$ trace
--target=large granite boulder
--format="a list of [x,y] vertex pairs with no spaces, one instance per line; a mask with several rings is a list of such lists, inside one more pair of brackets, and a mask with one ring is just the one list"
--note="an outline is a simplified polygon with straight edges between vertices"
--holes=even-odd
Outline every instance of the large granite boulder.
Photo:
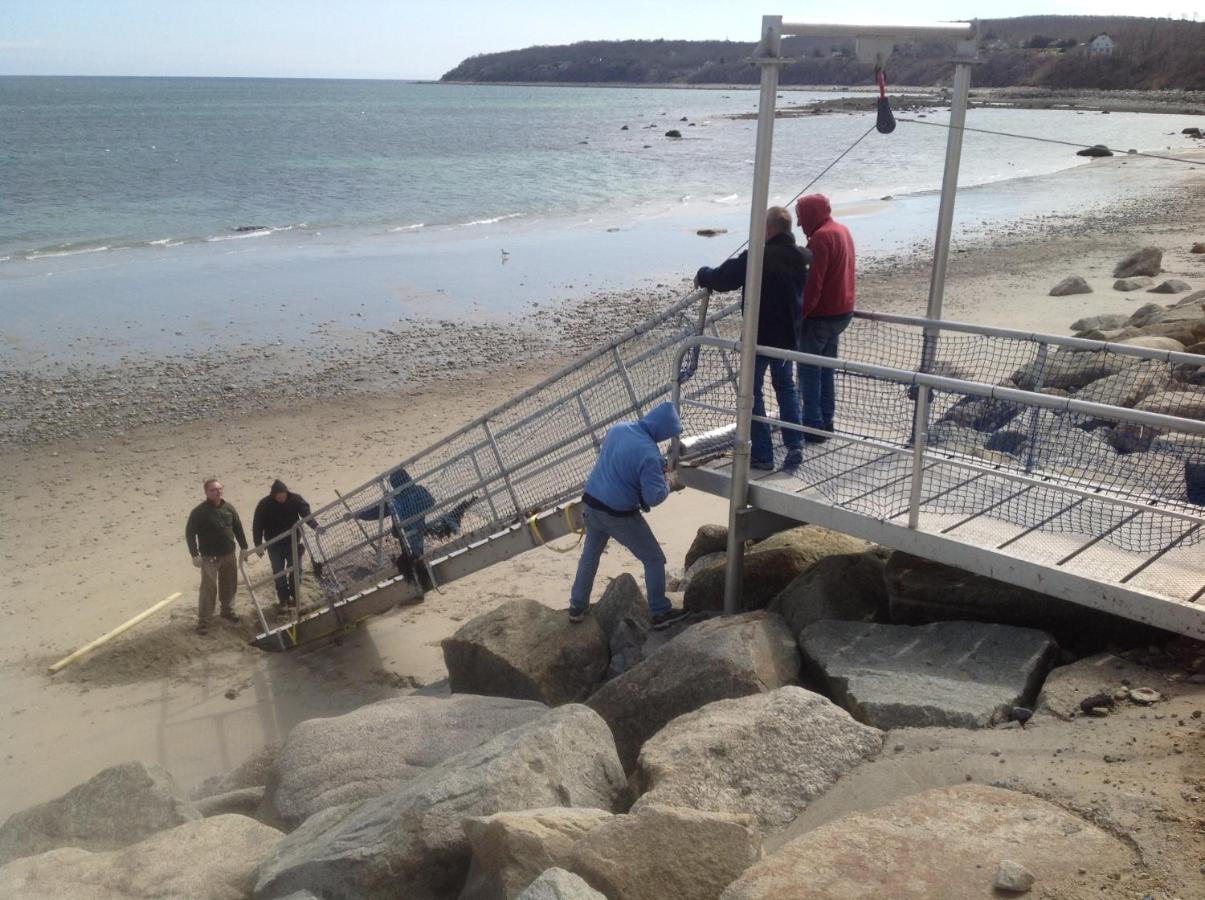
[[728,531],[727,526],[715,524],[705,524],[699,528],[694,539],[685,556],[684,568],[689,569],[696,560],[705,555],[718,552],[726,552]]
[[1082,276],[1073,275],[1064,278],[1049,290],[1049,296],[1064,296],[1078,294],[1093,293],[1092,289]]
[[1051,636],[1033,629],[969,622],[941,622],[919,627],[832,621],[823,621],[807,627],[798,637],[806,668],[818,678],[829,694],[858,720],[880,728],[940,726],[979,728],[1007,719],[1012,706],[1030,707],[1059,650]]
[[1070,329],[1073,333],[1080,334],[1093,331],[1116,329],[1123,327],[1129,318],[1127,314],[1115,313],[1082,318],[1072,323]]
[[[797,577],[822,558],[833,555],[864,552],[870,546],[867,542],[817,526],[807,525],[774,534],[745,551],[741,598],[747,610],[762,609]],[[691,578],[686,589],[684,605],[687,610],[716,611],[723,609],[725,566],[720,564],[701,570]]]
[[920,624],[950,620],[992,622],[1036,628],[1052,633],[1063,647],[1091,652],[1103,642],[1113,638],[1128,640],[1137,639],[1136,623],[1110,614],[1089,609],[1070,602],[899,551],[891,555],[885,570],[891,618],[896,624]]
[[609,724],[620,758],[627,770],[633,769],[642,744],[672,720],[714,701],[769,691],[798,681],[799,655],[793,638],[780,616],[760,612],[710,620],[693,625],[630,670],[606,683],[588,702]]
[[225,793],[208,796],[195,801],[196,807],[203,817],[209,817],[230,814],[235,814],[263,820],[265,818],[273,820],[269,824],[276,821],[275,816],[265,812],[266,786],[256,786],[233,790]]
[[632,811],[651,805],[669,806],[750,815],[767,831],[785,827],[812,801],[848,771],[880,753],[883,733],[853,720],[848,713],[823,696],[793,685],[766,693],[714,702],[672,721],[643,745],[633,780],[642,794]]
[[937,424],[950,423],[983,432],[993,432],[1003,427],[1027,408],[1022,405],[1014,402],[991,398],[972,396],[967,396],[957,402],[941,418]]
[[580,877],[563,869],[554,867],[545,871],[517,896],[516,900],[608,900],[605,896],[592,888]]
[[1162,259],[1163,251],[1155,247],[1145,247],[1127,256],[1116,265],[1113,272],[1113,278],[1124,278],[1136,276],[1157,276],[1162,269]]
[[716,551],[701,555],[692,561],[691,565],[685,570],[680,582],[680,589],[684,594],[689,591],[691,582],[701,572],[716,567],[722,570],[726,564],[727,558],[726,551]]
[[1163,320],[1166,315],[1166,308],[1158,303],[1148,302],[1137,309],[1129,318],[1127,325],[1140,328],[1155,324]]
[[1178,391],[1163,391],[1149,395],[1136,405],[1136,409],[1162,414],[1198,420],[1205,420],[1205,388],[1186,388]]
[[1063,348],[1050,355],[1044,364],[1035,361],[1013,373],[1010,379],[1021,390],[1036,390],[1039,384],[1044,389],[1053,388],[1067,390],[1077,390],[1096,380],[1120,373],[1136,363],[1135,358],[1095,351],[1078,351]]
[[752,866],[721,895],[721,900],[780,900],[805,897],[809,900],[853,900],[857,898],[891,898],[895,900],[990,900],[1004,896],[994,890],[993,881],[999,862],[1009,858],[1034,874],[1044,897],[1080,896],[1073,883],[1083,869],[1102,875],[1131,866],[1134,854],[1122,841],[1050,803],[1026,794],[973,784],[929,790],[869,812],[850,815],[803,834]]
[[1094,381],[1073,395],[1076,400],[1128,407],[1132,407],[1149,395],[1161,391],[1168,384],[1169,376],[1166,364],[1154,363],[1141,363],[1122,373]]
[[278,775],[271,786],[270,800],[280,821],[292,829],[320,810],[338,805],[377,797],[446,760],[516,726],[538,719],[548,708],[535,701],[464,694],[446,698],[407,696],[372,703],[341,716],[303,721],[293,728],[280,751],[277,766]]
[[203,818],[200,811],[188,800],[167,771],[159,766],[134,762],[108,768],[56,799],[13,814],[0,828],[0,864],[62,847],[96,851],[112,850],[133,844],[154,833]]
[[582,836],[612,816],[611,812],[595,809],[554,807],[516,812],[504,812],[489,816],[466,819],[464,825],[465,833],[472,848],[472,861],[466,883],[459,900],[513,900],[546,869],[567,865],[574,845]]
[[1152,673],[1145,667],[1109,653],[1100,653],[1054,669],[1046,677],[1037,701],[1036,711],[1040,714],[1050,715],[1063,720],[1070,720],[1083,714],[1082,701],[1104,694],[1110,697],[1126,683],[1141,686],[1151,679]]
[[609,656],[608,641],[599,624],[590,617],[575,625],[570,623],[564,610],[554,610],[533,600],[520,599],[511,601],[473,619],[441,643],[452,691],[536,700],[551,705],[581,701],[592,693],[606,672]]
[[127,847],[107,852],[91,852],[77,848],[63,848],[13,862],[0,868],[0,895],[9,900],[46,900],[63,897],[72,900],[161,900],[165,898],[187,898],[191,900],[243,900],[251,894],[258,865],[276,846],[283,835],[274,829],[243,816],[225,815],[181,824]]
[[304,887],[329,898],[434,900],[456,895],[464,884],[472,852],[462,824],[467,819],[501,812],[557,806],[582,807],[610,810],[619,805],[627,787],[606,722],[581,705],[566,705],[499,735],[432,768],[380,797],[328,809],[308,819],[298,830],[287,836],[259,869],[256,893],[260,897],[271,897]]
[[760,833],[750,817],[669,807],[647,806],[631,815],[614,816],[589,832],[575,844],[569,868],[611,900],[713,900],[761,855]]
[[797,635],[805,627],[813,622],[828,619],[859,621],[888,621],[889,607],[885,579],[885,566],[890,553],[883,548],[875,548],[861,553],[831,556],[819,561],[789,584],[770,604],[769,610],[782,616],[793,634]]

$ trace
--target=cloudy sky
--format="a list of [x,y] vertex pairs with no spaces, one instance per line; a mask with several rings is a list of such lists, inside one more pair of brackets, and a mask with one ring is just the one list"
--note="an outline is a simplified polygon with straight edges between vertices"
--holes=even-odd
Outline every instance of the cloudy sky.
[[[756,39],[761,13],[775,13],[794,21],[826,9],[825,21],[837,21],[837,7],[808,3],[751,3],[747,0],[682,0],[582,2],[575,0],[526,0],[522,5],[466,0],[447,4],[407,0],[94,0],[4,0],[0,15],[0,74],[176,75],[434,79],[471,54],[592,39]],[[914,0],[905,19],[899,19],[899,2],[848,0],[839,7],[840,21],[930,21],[1037,14],[1142,14],[1178,17],[1192,14],[1192,8],[1142,8],[1129,0]]]

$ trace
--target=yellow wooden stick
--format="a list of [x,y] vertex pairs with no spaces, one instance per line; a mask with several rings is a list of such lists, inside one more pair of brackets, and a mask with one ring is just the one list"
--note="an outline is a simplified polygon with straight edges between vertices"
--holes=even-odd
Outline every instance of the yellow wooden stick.
[[71,663],[117,636],[123,633],[170,604],[183,594],[176,592],[93,641],[81,647],[66,657],[50,666],[48,670],[50,674],[54,674]]

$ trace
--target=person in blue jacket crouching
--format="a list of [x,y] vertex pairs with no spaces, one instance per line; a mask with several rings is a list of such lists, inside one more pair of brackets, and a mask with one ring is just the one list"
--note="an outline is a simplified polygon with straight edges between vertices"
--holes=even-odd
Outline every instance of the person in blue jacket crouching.
[[665,401],[636,422],[619,422],[609,430],[603,442],[599,457],[585,485],[583,516],[586,531],[583,550],[570,596],[569,621],[580,623],[588,612],[590,595],[601,556],[609,540],[613,538],[630,551],[644,566],[647,597],[653,629],[661,629],[685,617],[688,613],[673,608],[666,594],[665,556],[642,513],[663,502],[671,491],[683,487],[667,477],[665,460],[658,448],[658,443],[680,435],[681,426],[677,411],[671,403]]

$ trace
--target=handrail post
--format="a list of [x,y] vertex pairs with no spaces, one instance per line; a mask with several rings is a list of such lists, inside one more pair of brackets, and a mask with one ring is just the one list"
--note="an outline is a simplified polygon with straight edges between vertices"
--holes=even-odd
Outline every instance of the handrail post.
[[753,396],[753,378],[756,364],[758,324],[765,237],[765,219],[768,200],[776,94],[779,76],[782,20],[782,16],[763,16],[761,41],[755,51],[756,61],[761,67],[761,85],[744,296],[744,305],[735,440],[733,450],[732,483],[728,522],[727,560],[725,574],[724,613],[731,616],[739,610],[743,572],[744,526],[750,463]]
[[481,424],[486,435],[499,469],[500,474],[503,480],[517,515],[523,516],[524,512],[504,461],[500,450],[488,420],[483,420]]

